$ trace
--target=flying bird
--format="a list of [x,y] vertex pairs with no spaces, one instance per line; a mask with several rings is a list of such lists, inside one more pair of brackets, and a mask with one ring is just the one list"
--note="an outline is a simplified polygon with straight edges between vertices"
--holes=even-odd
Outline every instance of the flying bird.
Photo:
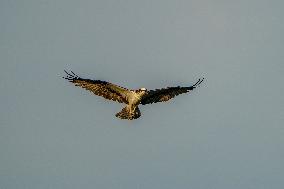
[[119,112],[115,116],[122,119],[126,119],[131,120],[139,118],[141,115],[138,105],[142,104],[143,105],[167,101],[173,98],[178,95],[189,92],[197,87],[203,82],[204,78],[199,79],[196,83],[191,86],[185,87],[179,87],[181,86],[173,87],[169,87],[160,89],[150,90],[145,89],[147,88],[142,88],[135,90],[131,90],[111,83],[106,81],[86,79],[80,77],[73,72],[68,73],[65,69],[64,71],[67,75],[62,78],[66,79],[72,83],[85,89],[88,90],[96,95],[104,97],[106,99],[116,101],[127,105]]

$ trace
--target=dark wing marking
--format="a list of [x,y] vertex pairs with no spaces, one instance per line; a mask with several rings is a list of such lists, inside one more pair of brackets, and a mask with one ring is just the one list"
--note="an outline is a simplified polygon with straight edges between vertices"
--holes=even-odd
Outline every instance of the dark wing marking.
[[153,90],[148,91],[146,95],[142,98],[141,103],[143,105],[150,104],[154,103],[167,101],[176,96],[183,93],[186,93],[192,90],[197,87],[203,82],[204,78],[203,78],[201,79],[200,79],[193,85],[189,87],[179,87],[181,86],[175,87],[171,87],[159,89]]
[[128,103],[126,99],[126,94],[130,91],[127,89],[114,84],[104,81],[98,80],[84,79],[80,77],[73,72],[69,73],[68,72],[64,70],[65,73],[67,74],[66,77],[62,77],[75,84],[75,86],[79,86],[94,93],[96,95],[101,96],[109,100],[118,101],[116,102],[124,103]]

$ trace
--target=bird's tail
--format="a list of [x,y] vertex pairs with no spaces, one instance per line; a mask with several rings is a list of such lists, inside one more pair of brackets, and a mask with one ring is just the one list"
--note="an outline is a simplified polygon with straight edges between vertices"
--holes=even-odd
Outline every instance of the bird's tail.
[[128,106],[124,107],[120,112],[118,112],[115,116],[121,119],[126,119],[130,120],[139,118],[141,115],[139,108],[137,107],[135,107]]

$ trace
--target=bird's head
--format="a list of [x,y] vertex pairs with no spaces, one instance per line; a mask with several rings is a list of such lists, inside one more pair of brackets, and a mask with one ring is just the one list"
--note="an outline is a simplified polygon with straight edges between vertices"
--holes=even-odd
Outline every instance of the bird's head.
[[145,88],[141,88],[137,90],[135,90],[139,93],[146,93],[147,91],[147,89]]

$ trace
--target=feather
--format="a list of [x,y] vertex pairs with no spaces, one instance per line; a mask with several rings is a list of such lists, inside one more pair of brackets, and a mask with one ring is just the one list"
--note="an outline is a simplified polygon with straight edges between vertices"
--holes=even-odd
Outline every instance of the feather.
[[98,80],[84,79],[80,77],[73,72],[69,73],[68,72],[64,70],[67,75],[62,78],[66,79],[77,86],[81,87],[87,90],[88,90],[96,95],[104,97],[106,99],[116,101],[120,103],[124,103],[128,104],[126,97],[126,94],[130,92],[128,89],[119,86],[105,81]]
[[148,91],[146,95],[144,95],[141,101],[142,106],[143,105],[150,104],[154,103],[167,101],[173,98],[178,95],[189,92],[190,91],[197,87],[203,82],[204,78],[200,79],[193,85],[189,87],[181,87],[179,86],[175,87],[171,87],[159,89],[153,90]]

